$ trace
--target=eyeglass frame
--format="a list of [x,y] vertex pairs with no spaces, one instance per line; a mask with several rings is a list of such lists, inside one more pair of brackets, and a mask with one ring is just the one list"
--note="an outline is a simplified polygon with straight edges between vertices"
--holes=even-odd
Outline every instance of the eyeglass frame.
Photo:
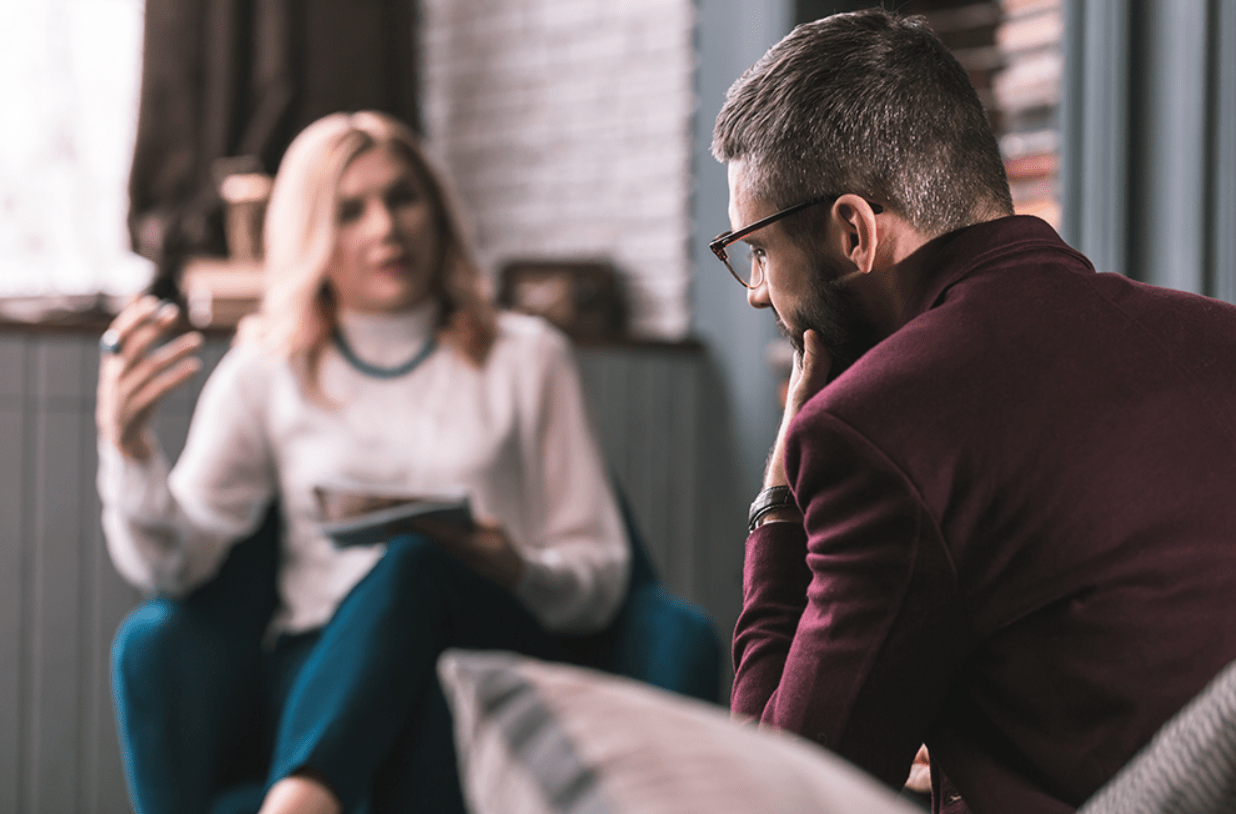
[[[842,196],[839,194],[831,194],[811,199],[779,211],[738,230],[724,232],[709,242],[708,247],[739,283],[748,289],[756,288],[760,283],[750,284],[744,280],[732,266],[728,259],[727,247],[744,238],[748,235],[777,221],[824,202],[834,201]],[[884,211],[884,207],[877,203],[866,201],[876,215]]]

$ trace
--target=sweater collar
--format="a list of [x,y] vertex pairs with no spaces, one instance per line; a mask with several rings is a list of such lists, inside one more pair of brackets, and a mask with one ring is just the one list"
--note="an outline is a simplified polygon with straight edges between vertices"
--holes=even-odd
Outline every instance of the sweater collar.
[[338,326],[348,344],[361,359],[373,365],[388,366],[404,362],[420,349],[432,335],[437,327],[440,308],[437,302],[432,299],[410,309],[392,313],[373,313],[341,310],[338,316]]
[[909,276],[917,280],[897,325],[898,329],[916,317],[939,304],[950,287],[962,280],[1011,256],[1031,251],[1037,252],[1062,253],[1082,262],[1087,270],[1093,272],[1093,267],[1087,258],[1067,245],[1050,225],[1036,217],[1015,215],[973,225],[940,236],[928,242],[902,261],[894,273]]

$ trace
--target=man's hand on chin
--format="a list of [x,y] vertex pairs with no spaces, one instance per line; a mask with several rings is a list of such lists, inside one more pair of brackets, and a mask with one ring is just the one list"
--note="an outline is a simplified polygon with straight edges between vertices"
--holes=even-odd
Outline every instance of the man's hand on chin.
[[795,361],[791,374],[784,412],[775,443],[769,459],[763,487],[789,485],[784,469],[784,443],[790,424],[804,404],[826,385],[831,365],[831,358],[814,330],[807,329],[803,335],[803,353],[795,353]]

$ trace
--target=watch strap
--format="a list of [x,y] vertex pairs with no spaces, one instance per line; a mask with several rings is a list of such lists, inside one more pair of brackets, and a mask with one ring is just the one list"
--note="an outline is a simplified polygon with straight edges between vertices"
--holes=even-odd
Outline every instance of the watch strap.
[[748,532],[754,531],[759,520],[766,514],[772,511],[783,508],[799,509],[789,486],[780,485],[766,488],[760,491],[750,506],[748,520]]

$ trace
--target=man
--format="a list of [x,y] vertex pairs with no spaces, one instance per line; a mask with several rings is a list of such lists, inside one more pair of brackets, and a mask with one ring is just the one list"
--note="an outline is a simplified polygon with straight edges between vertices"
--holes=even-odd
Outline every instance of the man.
[[[813,738],[895,787],[902,785],[920,743],[929,745],[938,811],[1071,812],[1108,779],[1236,653],[1236,307],[1099,273],[1040,219],[1013,216],[1007,181],[984,111],[964,71],[920,21],[874,10],[824,19],[794,30],[735,83],[717,120],[712,151],[728,165],[733,229],[712,246],[745,286],[752,306],[771,309],[801,359],[747,539],[743,611],[735,631],[733,711]],[[740,239],[752,255],[748,263],[733,260]]]

